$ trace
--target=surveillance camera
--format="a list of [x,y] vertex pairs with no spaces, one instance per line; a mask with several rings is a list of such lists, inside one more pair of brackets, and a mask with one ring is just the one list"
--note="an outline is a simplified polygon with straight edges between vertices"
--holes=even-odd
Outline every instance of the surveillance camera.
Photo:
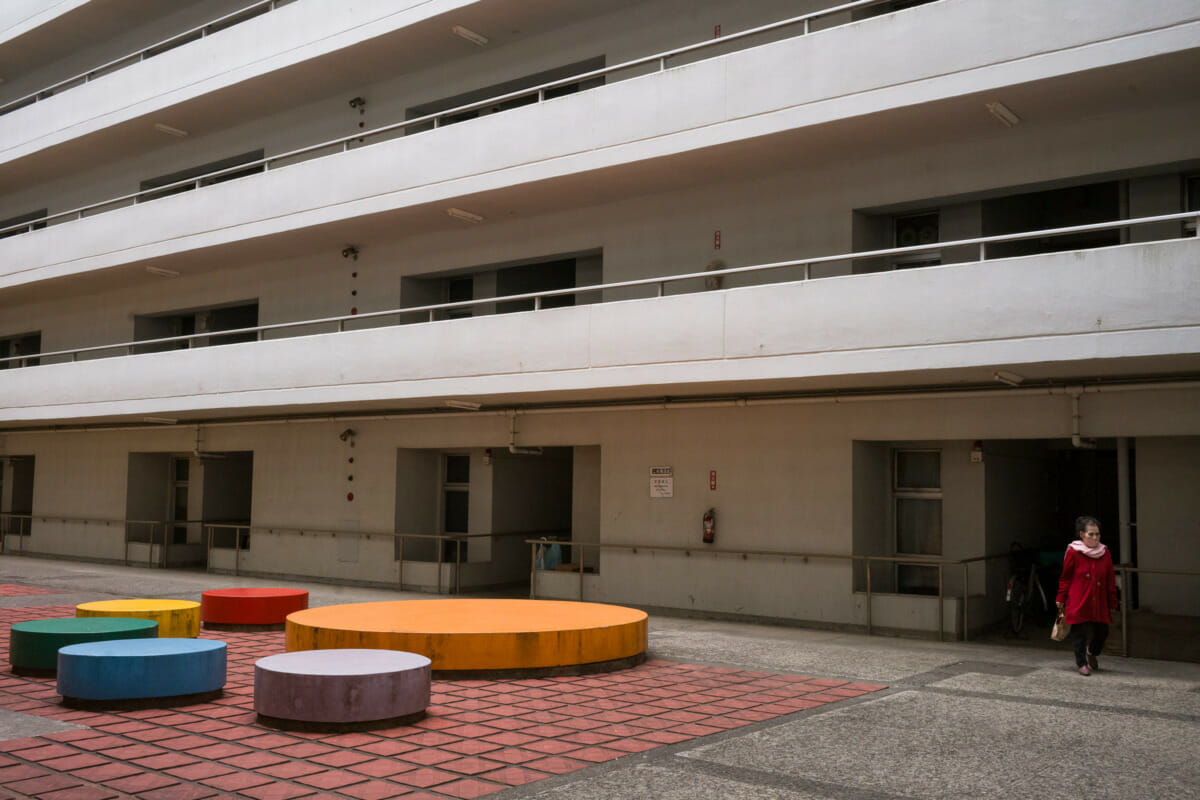
[[353,246],[347,246],[342,250],[341,254],[343,258],[351,258],[357,261],[358,253],[358,249]]
[[362,96],[357,96],[348,101],[349,106],[352,108],[359,108],[366,105],[366,101]]
[[350,439],[355,436],[355,432],[353,429],[347,428],[339,435],[339,439],[344,442],[348,441]]

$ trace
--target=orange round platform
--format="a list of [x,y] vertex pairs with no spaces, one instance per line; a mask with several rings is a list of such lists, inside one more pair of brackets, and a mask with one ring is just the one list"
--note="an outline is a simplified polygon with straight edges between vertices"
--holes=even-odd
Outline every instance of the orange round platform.
[[435,599],[334,605],[290,613],[285,624],[287,651],[344,648],[395,649],[428,656],[435,671],[473,671],[540,670],[639,659],[647,648],[647,613],[614,605],[558,601],[502,599]]

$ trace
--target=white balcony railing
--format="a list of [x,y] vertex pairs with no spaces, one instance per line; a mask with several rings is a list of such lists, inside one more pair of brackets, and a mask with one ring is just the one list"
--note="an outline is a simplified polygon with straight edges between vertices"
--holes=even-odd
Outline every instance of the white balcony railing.
[[809,33],[814,22],[830,16],[879,5],[887,0],[854,0],[847,3],[716,38],[570,76],[399,122],[389,124],[230,167],[30,220],[0,228],[0,237],[27,232],[128,206],[168,194],[175,190],[199,189],[232,174],[260,169],[264,171],[350,150],[355,143],[361,144],[425,125],[442,126],[446,120],[476,110],[498,106],[524,98],[532,98],[539,103],[547,100],[547,93],[561,87],[607,77],[614,74],[654,65],[658,71],[666,71],[670,59],[716,48],[726,48],[731,43],[766,33],[791,28],[798,29],[797,36]]
[[[421,313],[431,322],[446,312],[510,301],[532,300],[535,311],[541,309],[546,298],[642,287],[653,288],[656,297],[667,295],[667,286],[689,281],[700,283],[713,278],[743,274],[760,274],[776,270],[802,268],[804,281],[812,278],[811,269],[814,265],[908,256],[930,251],[930,244],[821,256],[709,271],[686,273],[593,285],[392,309],[368,313],[319,318],[179,336],[140,340],[0,358],[0,366],[25,366],[33,360],[40,364],[76,361],[79,356],[131,355],[157,345],[189,347],[195,342],[216,338],[251,335],[261,340],[266,333],[305,328],[326,327],[339,332],[346,330],[347,323],[396,317],[396,325]],[[1052,238],[1087,232],[1102,231],[1173,222],[1180,222],[1182,235],[1188,235],[1200,221],[1200,210],[1163,215],[966,239],[936,243],[938,248],[977,247],[978,259],[974,263],[987,260],[988,245],[1042,238]],[[1180,237],[1170,237],[1158,241],[1169,241]]]
[[0,105],[0,116],[30,105],[119,70],[142,62],[152,57],[273,10],[295,0],[260,0],[251,5],[209,21],[134,52],[111,60],[72,77],[62,80],[16,99]]

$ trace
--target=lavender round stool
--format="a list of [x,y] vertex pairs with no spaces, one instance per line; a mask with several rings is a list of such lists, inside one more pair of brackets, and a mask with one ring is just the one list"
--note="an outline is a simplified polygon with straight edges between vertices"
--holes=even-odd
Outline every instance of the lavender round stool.
[[404,651],[373,649],[321,649],[289,652],[260,658],[255,664],[254,706],[262,723],[282,728],[347,730],[407,721],[423,716],[430,701],[431,660],[424,656]]

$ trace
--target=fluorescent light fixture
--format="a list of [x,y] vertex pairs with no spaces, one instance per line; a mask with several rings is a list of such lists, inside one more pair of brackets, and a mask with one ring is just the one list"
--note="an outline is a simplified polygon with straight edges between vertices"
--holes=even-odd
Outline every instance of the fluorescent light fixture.
[[163,277],[175,278],[181,276],[178,271],[151,265],[149,265],[145,268],[148,273]]
[[488,37],[471,30],[460,25],[454,25],[451,29],[453,33],[481,47],[487,45],[489,41]]
[[462,400],[448,399],[444,401],[445,406],[457,409],[471,411],[479,411],[483,405],[479,403]]
[[157,417],[150,416],[142,418],[144,422],[160,424],[174,425],[179,421],[175,418]]
[[152,126],[157,130],[163,133],[179,138],[183,138],[188,136],[189,132],[161,123],[156,123]]
[[998,381],[1013,386],[1019,386],[1024,382],[1025,378],[1018,374],[1002,370],[993,371],[993,378]]
[[474,224],[478,224],[485,220],[483,216],[460,209],[451,207],[447,209],[447,213],[450,217]]
[[1022,121],[1013,111],[1000,102],[985,103],[985,106],[992,115],[1007,127],[1013,127]]

